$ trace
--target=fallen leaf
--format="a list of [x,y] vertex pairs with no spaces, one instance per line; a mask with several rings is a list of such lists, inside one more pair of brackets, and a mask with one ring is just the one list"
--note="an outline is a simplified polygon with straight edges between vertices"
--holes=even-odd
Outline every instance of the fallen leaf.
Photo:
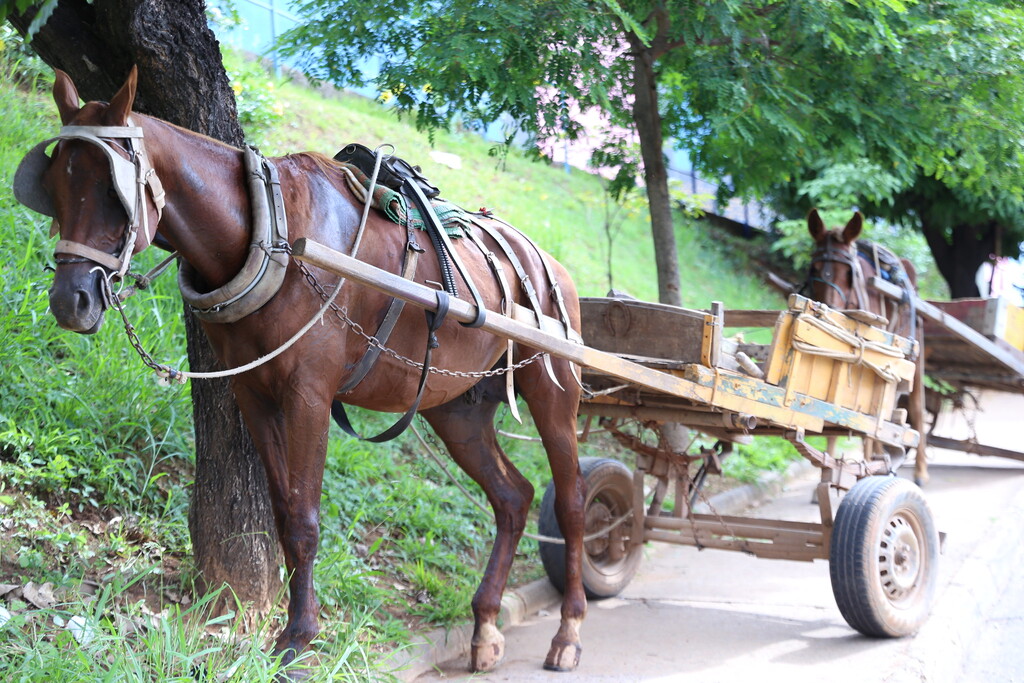
[[102,521],[81,521],[80,524],[95,535],[99,536],[107,532],[107,524]]
[[37,585],[33,582],[28,582],[23,588],[23,598],[40,609],[50,609],[56,602],[53,590],[53,584],[48,582],[41,585]]

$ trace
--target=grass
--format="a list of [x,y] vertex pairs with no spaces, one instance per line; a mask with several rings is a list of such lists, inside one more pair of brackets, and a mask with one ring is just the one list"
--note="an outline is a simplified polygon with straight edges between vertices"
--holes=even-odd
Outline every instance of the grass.
[[[95,337],[84,337],[59,330],[47,310],[48,267],[52,261],[48,221],[17,204],[5,188],[0,196],[0,416],[0,583],[17,587],[0,592],[0,666],[7,680],[271,680],[279,665],[263,653],[268,639],[283,622],[280,610],[252,625],[239,609],[217,617],[208,611],[216,596],[193,596],[187,514],[193,452],[189,388],[160,386],[138,360],[113,318]],[[371,446],[334,434],[329,446],[322,501],[322,533],[315,573],[323,614],[319,677],[368,679],[389,678],[387,652],[407,641],[412,630],[464,621],[493,535],[490,521],[456,486],[411,435],[386,446]],[[385,142],[425,170],[450,199],[472,209],[484,204],[528,233],[569,268],[582,295],[603,295],[608,288],[604,192],[596,176],[537,163],[514,151],[502,160],[491,155],[490,145],[468,130],[437,134],[434,143],[376,104],[352,95],[325,95],[283,81],[272,84],[250,72],[243,86],[263,103],[256,113],[281,110],[280,116],[254,118],[262,150],[271,154],[310,149],[331,154],[351,140],[373,146]],[[710,233],[706,224],[680,218],[678,229],[685,304],[703,308],[714,298],[733,308],[779,308],[783,302],[761,283],[744,244]],[[52,135],[59,125],[49,95],[16,85],[6,59],[0,93],[6,123],[0,133],[0,185],[7,188],[19,158],[35,143]],[[129,311],[147,349],[157,358],[181,367],[186,361],[181,305],[172,277],[130,301]],[[610,255],[615,285],[641,298],[656,299],[652,245],[644,213],[624,216]],[[537,444],[503,438],[503,447],[541,493],[548,477],[543,455]],[[514,578],[521,581],[540,576],[535,541],[522,542]],[[54,603],[40,606],[25,597],[28,584],[54,586]],[[430,159],[430,149],[458,155],[463,168],[453,170]],[[607,455],[615,452],[603,439],[593,439],[582,447],[587,454]],[[505,411],[501,427],[530,434],[529,422],[520,428]],[[466,476],[454,470],[451,476],[483,500]],[[357,413],[371,431],[383,418]],[[144,253],[139,269],[151,267],[158,255]],[[745,478],[775,464],[743,469]]]

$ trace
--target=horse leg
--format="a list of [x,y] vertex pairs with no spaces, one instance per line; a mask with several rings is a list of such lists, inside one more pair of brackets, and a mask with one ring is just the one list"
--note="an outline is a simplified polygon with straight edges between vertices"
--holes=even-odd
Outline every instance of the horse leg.
[[582,649],[579,630],[586,613],[587,605],[582,576],[584,542],[586,485],[579,467],[576,428],[580,389],[572,375],[571,364],[565,361],[553,362],[563,390],[546,379],[542,365],[537,362],[522,369],[517,379],[548,456],[555,490],[555,511],[561,533],[565,540],[566,576],[559,629],[553,639],[544,664],[545,669],[556,671],[573,671],[578,665]]
[[313,567],[318,545],[320,500],[327,441],[329,413],[326,404],[316,407],[314,402],[296,398],[293,405],[281,407],[271,399],[236,389],[236,397],[266,471],[274,516],[289,578],[288,620],[274,647],[273,654],[282,656],[281,663],[286,665],[302,652],[319,632],[318,617],[319,608],[313,585]]
[[919,432],[920,440],[916,450],[914,474],[914,481],[919,486],[925,485],[929,479],[927,463],[926,396],[926,392],[923,381],[925,370],[924,340],[923,332],[919,324],[917,336],[919,344],[919,351],[913,385],[909,396],[908,415],[911,426]]
[[494,421],[495,412],[504,395],[502,378],[491,378],[483,381],[459,398],[421,413],[446,445],[453,459],[484,491],[493,509],[496,520],[496,536],[484,575],[472,602],[475,623],[471,646],[471,670],[475,672],[489,671],[496,667],[504,655],[504,639],[497,627],[501,599],[513,561],[515,549],[523,533],[534,492],[533,487],[508,459],[497,443]]

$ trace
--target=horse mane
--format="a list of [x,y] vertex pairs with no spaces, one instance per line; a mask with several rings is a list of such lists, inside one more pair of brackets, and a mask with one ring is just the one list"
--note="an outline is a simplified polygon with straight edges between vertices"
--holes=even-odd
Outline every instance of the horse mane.
[[339,170],[340,166],[339,162],[319,152],[311,151],[303,151],[286,155],[281,159],[286,159],[307,158],[323,171],[328,174]]
[[901,284],[908,282],[912,285],[916,285],[916,271],[910,262],[898,256],[890,249],[882,245],[866,240],[856,240],[855,245],[858,256],[874,266],[877,256],[877,263],[882,267],[879,275],[895,284]]

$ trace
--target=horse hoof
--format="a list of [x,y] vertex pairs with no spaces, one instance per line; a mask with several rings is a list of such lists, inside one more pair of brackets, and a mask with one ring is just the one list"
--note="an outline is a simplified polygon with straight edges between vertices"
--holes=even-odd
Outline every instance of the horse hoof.
[[471,656],[470,671],[474,673],[488,672],[496,668],[504,656],[504,638],[494,625],[480,630],[481,634],[473,639],[471,646]]
[[570,643],[559,645],[553,644],[544,663],[544,669],[551,671],[568,672],[574,671],[578,666],[582,650],[580,644]]

